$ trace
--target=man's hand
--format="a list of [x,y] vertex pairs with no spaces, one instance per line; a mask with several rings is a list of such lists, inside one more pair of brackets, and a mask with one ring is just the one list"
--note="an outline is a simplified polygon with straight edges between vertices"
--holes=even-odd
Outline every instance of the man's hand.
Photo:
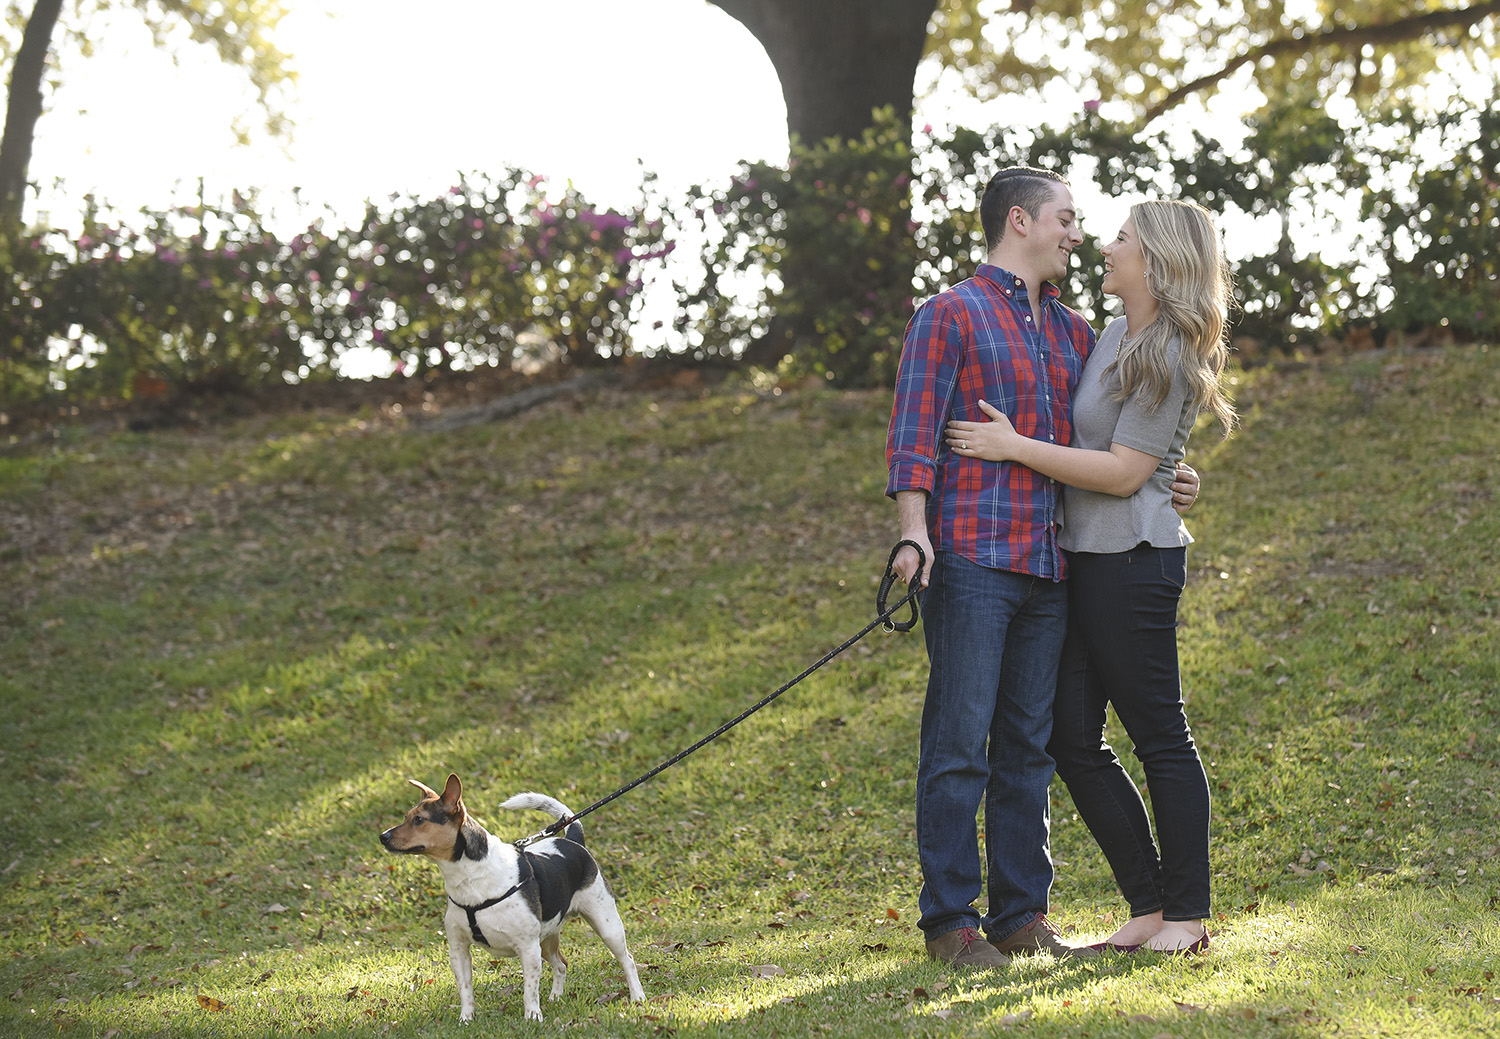
[[1200,475],[1190,466],[1181,461],[1177,464],[1175,480],[1171,485],[1173,509],[1180,514],[1186,514],[1197,499],[1200,489]]
[[[899,491],[896,497],[902,540],[908,540],[920,546],[925,564],[921,574],[921,587],[927,587],[934,556],[926,526],[925,514],[928,496],[925,491]],[[895,557],[892,568],[908,586],[917,572],[919,562],[917,552],[908,546],[903,546]]]

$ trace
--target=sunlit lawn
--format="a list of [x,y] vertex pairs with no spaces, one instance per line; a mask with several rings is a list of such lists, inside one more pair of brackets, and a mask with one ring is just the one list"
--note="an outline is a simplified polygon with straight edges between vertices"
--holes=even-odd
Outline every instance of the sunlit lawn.
[[[888,395],[796,390],[774,397],[734,383],[709,393],[609,391],[496,424],[436,435],[379,413],[246,420],[212,430],[123,435],[73,433],[0,452],[0,765],[11,782],[0,830],[0,1035],[462,1034],[440,923],[444,898],[435,866],[384,855],[375,837],[413,803],[407,780],[463,776],[471,809],[502,837],[532,832],[547,820],[498,812],[509,793],[537,788],[581,809],[731,717],[866,624],[894,528],[881,459]],[[910,784],[925,663],[918,635],[873,636],[713,745],[584,821],[618,898],[649,1002],[626,1004],[617,965],[582,923],[567,926],[568,990],[540,1026],[633,1035],[1440,1036],[1500,1034],[1500,867],[1495,414],[1500,384],[1494,353],[1470,349],[1345,360],[1252,375],[1239,389],[1246,429],[1225,446],[1201,433],[1190,459],[1206,473],[1181,634],[1191,715],[1215,792],[1215,941],[1208,957],[1019,962],[996,976],[961,975],[922,956]],[[1054,786],[1055,916],[1079,938],[1109,934],[1122,907],[1100,855]],[[475,1029],[522,1034],[519,965],[481,957]]]

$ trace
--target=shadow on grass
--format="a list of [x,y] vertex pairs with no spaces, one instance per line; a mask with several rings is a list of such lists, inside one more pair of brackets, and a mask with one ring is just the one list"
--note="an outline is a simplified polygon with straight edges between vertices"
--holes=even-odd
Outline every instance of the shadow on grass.
[[[717,927],[712,939],[684,942],[644,942],[642,912],[627,912],[627,926],[649,1001],[639,1006],[623,1002],[618,968],[586,926],[573,922],[564,931],[564,951],[570,960],[567,995],[542,1007],[550,1025],[590,1026],[615,1034],[860,1035],[944,1034],[1022,1027],[1029,1036],[1121,1035],[1304,1036],[1310,1034],[1491,1034],[1498,1014],[1482,974],[1500,947],[1495,920],[1475,922],[1441,894],[1393,899],[1379,893],[1326,890],[1304,904],[1266,913],[1220,937],[1204,957],[1109,956],[1087,961],[1019,959],[1002,972],[964,974],[925,959],[911,930],[887,926],[827,931],[819,918],[771,933],[751,925]],[[70,1034],[252,1035],[331,1030],[361,1034],[462,1034],[443,942],[429,928],[258,949],[157,976],[157,954],[145,950],[118,961],[100,949],[41,952],[27,966],[28,977],[61,979],[58,1001],[13,1000],[0,1016],[8,1035]],[[534,1034],[521,1019],[518,964],[476,958],[476,1026],[497,1034]],[[109,990],[84,991],[73,979],[103,969],[115,978]],[[199,1002],[199,995],[226,1004],[221,1012]]]

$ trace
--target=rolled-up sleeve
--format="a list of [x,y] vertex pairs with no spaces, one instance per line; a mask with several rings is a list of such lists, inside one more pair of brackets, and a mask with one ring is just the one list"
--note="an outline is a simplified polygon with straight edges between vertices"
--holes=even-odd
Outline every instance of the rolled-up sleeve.
[[937,484],[937,461],[941,432],[951,408],[964,351],[964,332],[960,316],[941,298],[935,298],[920,306],[907,326],[898,374],[887,444],[889,478],[885,494],[893,499],[898,492],[915,490],[931,493]]

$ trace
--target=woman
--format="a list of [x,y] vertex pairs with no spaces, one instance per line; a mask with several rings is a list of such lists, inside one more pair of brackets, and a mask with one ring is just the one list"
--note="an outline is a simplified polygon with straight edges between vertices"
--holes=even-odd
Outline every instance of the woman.
[[[1172,506],[1171,477],[1198,414],[1206,409],[1220,421],[1227,437],[1236,417],[1221,385],[1227,354],[1223,336],[1230,285],[1211,215],[1196,203],[1149,200],[1133,206],[1116,240],[1104,246],[1104,291],[1121,299],[1125,312],[1102,332],[1073,399],[1074,447],[1064,447],[1019,435],[1001,410],[980,402],[992,422],[949,422],[946,441],[959,455],[1023,464],[1065,484],[1059,542],[1068,559],[1069,632],[1063,653],[1049,750],[1085,823],[1101,846],[1131,910],[1131,919],[1097,948],[1200,953],[1209,944],[1209,786],[1183,711],[1175,634],[1177,606],[1185,579],[1185,547],[1192,539]],[[1141,795],[1103,736],[1109,703],[1128,732],[1147,779],[1155,816],[1155,839]]]

